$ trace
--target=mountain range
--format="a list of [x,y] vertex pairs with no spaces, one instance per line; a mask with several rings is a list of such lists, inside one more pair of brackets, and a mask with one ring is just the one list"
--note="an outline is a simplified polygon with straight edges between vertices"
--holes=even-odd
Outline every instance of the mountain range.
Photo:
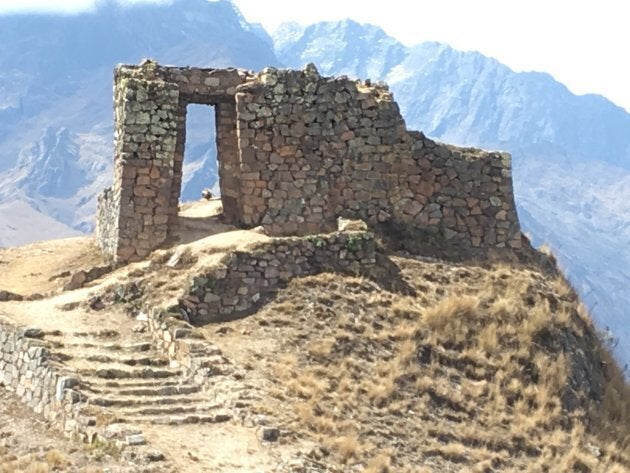
[[[301,67],[312,61],[323,75],[345,75],[389,83],[409,128],[421,130],[432,138],[450,143],[511,151],[513,158],[515,191],[520,220],[534,244],[550,246],[605,333],[609,331],[621,363],[630,363],[630,326],[626,309],[630,304],[630,114],[598,94],[577,96],[545,72],[518,72],[477,52],[456,50],[444,44],[428,42],[408,48],[377,27],[348,20],[303,26],[285,23],[270,36],[260,25],[248,24],[231,1],[176,0],[168,4],[139,4],[125,8],[113,2],[101,3],[96,10],[75,15],[29,14],[0,16],[0,178],[0,247],[92,231],[96,195],[111,182],[113,137],[112,98],[112,70],[116,63],[137,63],[147,56],[168,64],[223,67],[234,66],[257,70],[267,66]],[[204,106],[190,107],[183,199],[197,199],[202,188],[217,186],[212,109]]]

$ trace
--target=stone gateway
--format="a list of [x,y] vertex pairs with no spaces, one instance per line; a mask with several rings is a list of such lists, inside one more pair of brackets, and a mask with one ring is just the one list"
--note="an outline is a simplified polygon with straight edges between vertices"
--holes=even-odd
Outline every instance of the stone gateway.
[[97,238],[104,253],[119,262],[139,260],[164,243],[176,227],[181,186],[186,126],[186,107],[191,103],[215,105],[219,178],[224,221],[243,227],[263,226],[270,235],[302,235],[335,231],[338,217],[363,220],[372,225],[394,225],[439,238],[441,246],[479,251],[494,249],[518,250],[524,245],[514,205],[509,154],[456,147],[432,141],[419,132],[409,131],[387,86],[343,78],[322,77],[311,64],[304,71],[267,68],[257,74],[246,70],[168,67],[147,60],[140,66],[117,66],[115,73],[115,177],[113,186],[99,196]]

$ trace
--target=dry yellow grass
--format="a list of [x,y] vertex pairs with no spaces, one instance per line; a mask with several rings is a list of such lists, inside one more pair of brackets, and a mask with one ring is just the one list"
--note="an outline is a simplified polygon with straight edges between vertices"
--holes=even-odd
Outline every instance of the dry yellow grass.
[[360,451],[361,445],[358,439],[355,435],[345,435],[335,439],[331,446],[338,455],[342,463],[347,463],[354,458],[356,458]]
[[[257,320],[272,317],[284,333],[279,348],[289,355],[270,363],[277,385],[270,389],[276,400],[276,417],[289,428],[326,445],[340,465],[364,468],[366,472],[417,471],[428,461],[432,466],[427,471],[442,467],[456,471],[556,471],[559,464],[568,471],[611,472],[630,468],[629,397],[622,375],[594,336],[590,319],[580,306],[571,287],[561,278],[551,278],[532,269],[501,265],[490,268],[464,268],[444,263],[430,263],[399,258],[404,278],[417,291],[416,297],[385,291],[372,281],[326,274],[292,282],[277,300],[243,324],[257,325]],[[570,387],[575,371],[585,360],[584,356],[602,361],[588,382],[605,384],[601,400],[597,402],[589,385]]]
[[376,455],[370,459],[363,473],[390,473],[392,466],[391,456],[392,457],[391,453],[387,452],[383,452]]
[[0,473],[47,473],[57,471],[64,471],[73,464],[71,460],[63,453],[53,448],[42,454],[30,454],[18,456],[10,453],[5,446],[0,449]]

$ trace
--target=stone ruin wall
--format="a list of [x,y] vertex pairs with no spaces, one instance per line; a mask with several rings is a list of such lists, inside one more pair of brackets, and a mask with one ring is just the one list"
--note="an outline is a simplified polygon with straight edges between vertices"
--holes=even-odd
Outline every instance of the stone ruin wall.
[[425,229],[437,230],[449,245],[478,248],[506,247],[520,248],[521,240],[512,191],[509,155],[455,147],[436,143],[417,132],[408,132],[398,107],[387,88],[370,86],[343,78],[321,78],[314,69],[303,71],[268,70],[259,75],[257,79],[240,87],[236,97],[239,144],[241,151],[241,176],[243,223],[247,225],[263,225],[273,234],[305,234],[334,229],[336,217],[360,218],[372,224],[392,221]]
[[335,230],[337,217],[360,218],[371,224],[415,229],[434,246],[476,254],[492,249],[520,249],[523,243],[514,204],[509,154],[438,144],[418,132],[409,132],[388,88],[350,79],[321,77],[312,65],[303,71],[267,69],[258,74],[234,69],[223,70],[167,67],[148,62],[140,66],[119,66],[115,78],[116,147],[114,185],[99,200],[97,235],[103,251],[118,261],[141,259],[164,242],[176,225],[181,184],[185,134],[186,106],[191,103],[214,104],[217,118],[217,145],[221,194],[226,222],[248,227],[263,225],[270,235],[303,235]]
[[115,130],[114,184],[99,197],[97,217],[97,239],[104,253],[119,261],[142,259],[165,241],[176,227],[182,176],[186,129],[186,107],[191,103],[215,105],[217,133],[217,149],[222,158],[219,164],[220,182],[226,220],[237,224],[239,212],[237,205],[239,192],[237,143],[236,138],[234,97],[236,86],[244,82],[249,73],[234,69],[216,70],[212,69],[161,67],[148,61],[143,67],[119,66],[115,72],[114,100]]

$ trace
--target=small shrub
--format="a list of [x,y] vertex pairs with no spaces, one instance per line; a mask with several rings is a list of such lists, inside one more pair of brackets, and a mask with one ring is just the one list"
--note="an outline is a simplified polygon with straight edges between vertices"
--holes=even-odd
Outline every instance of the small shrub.
[[327,241],[322,238],[318,236],[309,236],[307,239],[318,249],[322,249],[326,247],[327,245]]
[[355,235],[349,235],[347,240],[346,243],[346,249],[349,251],[355,252],[361,248],[361,244],[362,240],[361,236]]

